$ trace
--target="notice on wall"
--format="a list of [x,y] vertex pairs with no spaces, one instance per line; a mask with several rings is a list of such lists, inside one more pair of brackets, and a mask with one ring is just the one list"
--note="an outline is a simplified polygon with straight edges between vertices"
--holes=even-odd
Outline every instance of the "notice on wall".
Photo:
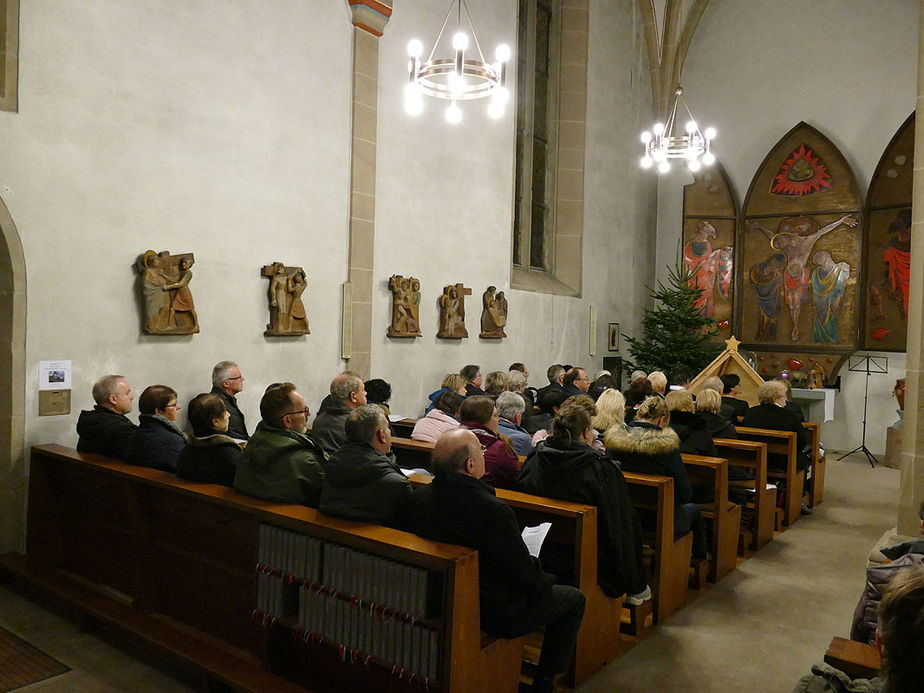
[[39,361],[39,391],[60,390],[71,390],[72,361],[68,360],[60,360],[56,361]]

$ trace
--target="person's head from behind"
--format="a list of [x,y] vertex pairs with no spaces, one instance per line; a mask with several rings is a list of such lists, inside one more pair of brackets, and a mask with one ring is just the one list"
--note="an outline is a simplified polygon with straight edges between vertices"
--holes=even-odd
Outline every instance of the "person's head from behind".
[[392,389],[389,383],[382,379],[372,379],[364,382],[366,394],[367,403],[378,404],[383,404],[387,405],[392,394]]
[[460,375],[465,379],[467,383],[470,383],[474,386],[480,388],[483,378],[480,367],[479,365],[469,364],[460,369]]
[[188,407],[188,418],[195,437],[203,437],[227,431],[230,415],[221,397],[214,393],[201,393],[190,401]]
[[489,397],[481,395],[477,395],[465,399],[460,408],[459,416],[462,421],[478,424],[496,433],[498,421],[498,415],[494,400]]
[[358,407],[350,412],[345,422],[345,432],[347,440],[351,443],[368,445],[383,453],[387,453],[391,448],[391,440],[390,427],[383,411],[375,404],[366,404]]
[[596,434],[591,424],[591,418],[586,407],[575,401],[579,398],[572,398],[559,409],[554,418],[552,427],[553,433],[552,437],[555,442],[568,444],[581,442],[590,445],[596,438]]
[[648,379],[651,385],[653,393],[664,394],[667,387],[667,377],[662,371],[653,371],[648,375]]
[[720,395],[724,390],[724,384],[722,380],[719,376],[710,376],[704,380],[703,385],[703,390],[707,389],[717,391]]
[[593,428],[604,431],[614,426],[620,426],[624,424],[625,416],[625,398],[619,390],[615,389],[606,389],[599,397],[596,402],[597,414],[592,420]]
[[885,689],[889,693],[916,693],[921,690],[924,679],[924,566],[917,565],[900,570],[890,582],[880,603],[877,636],[883,659],[883,667],[887,683]]
[[139,413],[147,415],[160,415],[172,421],[176,420],[180,406],[177,401],[177,393],[172,387],[161,385],[153,385],[146,388],[139,397]]
[[689,371],[682,367],[675,369],[672,374],[672,385],[679,386],[685,389],[689,386],[691,378]]
[[630,384],[635,381],[639,379],[647,379],[647,372],[640,370],[634,370],[631,375],[630,380]]
[[709,412],[717,415],[721,413],[721,395],[715,389],[703,389],[698,394],[696,400],[696,410],[703,412]]
[[650,382],[647,377],[633,380],[630,385],[626,401],[627,406],[637,407],[639,405],[653,393],[652,387]]
[[726,396],[735,396],[738,392],[738,387],[740,383],[740,378],[737,374],[731,373],[727,373],[720,376],[723,386],[722,394]]
[[773,380],[780,382],[784,387],[786,391],[786,397],[787,401],[792,401],[792,387],[790,382],[788,378],[776,378]]
[[484,474],[485,468],[484,449],[476,435],[472,431],[462,428],[455,428],[443,433],[436,441],[432,455],[432,470],[435,476],[442,478],[463,474],[479,480]]
[[588,417],[592,419],[598,412],[595,401],[590,396],[581,394],[583,395],[575,395],[567,399],[563,405],[572,405],[582,407],[588,415]]
[[502,392],[506,391],[509,381],[507,373],[500,371],[494,371],[489,373],[484,380],[484,389],[487,394],[495,397],[499,396]]
[[92,394],[95,403],[102,408],[108,409],[118,414],[126,414],[131,411],[134,395],[124,376],[115,374],[104,376],[93,385]]
[[775,404],[782,407],[786,405],[786,394],[787,392],[785,384],[778,380],[773,380],[762,383],[759,387],[757,393],[757,397],[760,404]]
[[355,373],[351,371],[345,371],[334,378],[331,383],[330,388],[330,393],[332,397],[337,403],[350,409],[354,409],[367,403],[365,386],[363,380]]
[[269,426],[304,434],[307,429],[307,422],[310,411],[302,395],[296,390],[296,386],[292,382],[273,383],[268,387],[260,402],[260,410],[263,421]]
[[524,392],[527,384],[527,376],[519,370],[512,370],[507,373],[508,381],[507,389],[512,392],[520,393]]
[[669,424],[670,412],[663,398],[655,396],[650,396],[640,405],[635,416],[635,420],[654,424],[662,427]]
[[517,371],[522,373],[528,378],[529,373],[525,365],[521,362],[515,362],[509,366],[508,371],[509,372]]
[[520,425],[526,407],[525,402],[521,395],[508,391],[501,394],[496,401],[496,406],[499,417],[515,424]]
[[546,391],[540,399],[539,405],[541,413],[550,414],[554,414],[570,396],[562,390],[558,389]]
[[561,385],[565,370],[561,364],[552,364],[547,370],[547,377],[550,384],[557,384]]
[[447,390],[440,395],[436,402],[436,408],[448,415],[458,417],[460,408],[465,398],[457,392],[451,390]]
[[452,373],[446,375],[443,379],[441,386],[441,388],[453,391],[463,396],[466,394],[466,379],[461,375],[456,373]]
[[607,372],[603,372],[595,377],[593,385],[596,390],[602,392],[608,389],[618,388],[618,383],[615,377],[611,374]]
[[673,390],[666,395],[665,402],[670,411],[678,411],[691,413],[695,412],[695,406],[692,394],[686,390]]

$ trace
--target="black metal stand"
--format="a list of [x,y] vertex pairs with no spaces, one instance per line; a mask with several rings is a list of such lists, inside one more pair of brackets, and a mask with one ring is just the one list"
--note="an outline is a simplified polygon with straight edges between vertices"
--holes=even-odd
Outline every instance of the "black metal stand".
[[884,374],[888,373],[888,362],[886,357],[876,357],[868,355],[850,357],[848,370],[852,372],[865,372],[866,376],[864,402],[863,424],[861,445],[838,458],[839,461],[856,452],[862,452],[867,458],[870,464],[874,468],[878,461],[865,444],[866,435],[869,377],[871,373]]

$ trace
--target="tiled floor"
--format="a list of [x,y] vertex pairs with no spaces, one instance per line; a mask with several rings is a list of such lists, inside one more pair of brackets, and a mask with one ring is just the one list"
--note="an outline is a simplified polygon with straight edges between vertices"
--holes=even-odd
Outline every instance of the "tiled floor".
[[[852,612],[864,584],[865,557],[876,540],[894,523],[899,471],[881,467],[872,470],[863,458],[855,456],[839,463],[829,454],[825,499],[812,517],[805,518],[657,628],[651,636],[579,688],[577,693],[633,693],[790,691],[799,677],[821,658],[832,635],[847,636]],[[111,691],[162,692],[194,690],[194,682],[162,661],[146,656],[115,636],[100,636],[97,629],[83,633],[63,613],[45,608],[0,585],[0,625],[71,667],[72,671],[19,690],[107,692]]]

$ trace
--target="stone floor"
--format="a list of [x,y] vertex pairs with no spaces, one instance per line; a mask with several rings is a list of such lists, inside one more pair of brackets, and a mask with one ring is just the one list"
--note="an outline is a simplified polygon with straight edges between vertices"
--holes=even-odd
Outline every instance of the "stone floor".
[[[864,584],[865,556],[878,538],[894,524],[899,471],[882,467],[871,469],[863,457],[854,456],[838,463],[830,452],[824,501],[812,517],[805,518],[657,628],[646,640],[577,689],[577,693],[638,693],[772,691],[788,692],[811,664],[820,660],[832,636],[848,634],[852,612]],[[64,612],[44,607],[5,586],[0,586],[0,625],[71,667],[72,671],[19,690],[98,692],[123,691],[194,691],[194,680],[110,634],[80,631]]]

